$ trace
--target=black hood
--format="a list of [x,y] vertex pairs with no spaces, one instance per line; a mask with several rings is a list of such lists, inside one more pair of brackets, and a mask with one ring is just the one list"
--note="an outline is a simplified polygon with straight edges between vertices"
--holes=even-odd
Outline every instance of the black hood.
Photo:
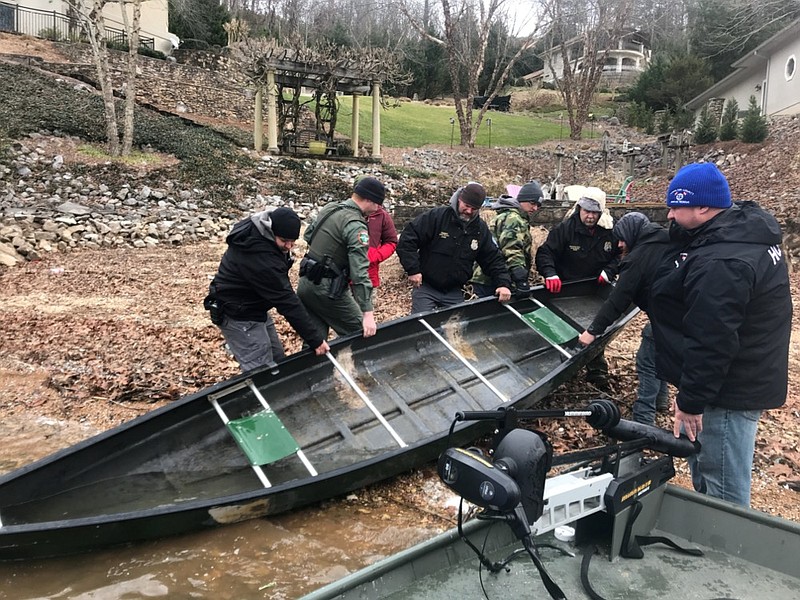
[[226,239],[227,245],[234,247],[243,252],[262,252],[269,248],[277,248],[271,230],[267,230],[263,235],[257,225],[250,217],[236,224]]

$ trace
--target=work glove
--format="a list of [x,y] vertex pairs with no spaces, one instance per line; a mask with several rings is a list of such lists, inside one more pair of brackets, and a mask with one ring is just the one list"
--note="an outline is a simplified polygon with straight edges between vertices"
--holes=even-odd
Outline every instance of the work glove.
[[596,282],[600,285],[606,285],[610,283],[610,280],[606,272],[603,270],[600,274]]
[[556,275],[545,278],[545,286],[548,291],[555,294],[561,292],[562,283],[560,278]]
[[511,269],[510,273],[515,286],[515,296],[525,296],[529,294],[531,289],[528,279],[528,272],[522,267],[517,266]]

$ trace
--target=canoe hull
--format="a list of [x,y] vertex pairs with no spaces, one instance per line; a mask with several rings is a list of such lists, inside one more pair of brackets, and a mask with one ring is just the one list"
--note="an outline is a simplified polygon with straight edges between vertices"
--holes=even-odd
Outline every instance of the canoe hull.
[[[448,440],[448,428],[457,410],[485,410],[501,405],[529,407],[569,379],[601,351],[635,313],[629,313],[587,350],[573,345],[567,359],[502,305],[490,299],[383,324],[373,339],[350,336],[333,341],[332,351],[407,445],[401,448],[326,360],[308,351],[294,355],[273,369],[258,369],[198,392],[0,478],[0,561],[62,555],[171,535],[284,512],[369,485],[434,460],[445,447],[474,440],[488,431],[488,425],[479,422],[461,423]],[[217,398],[228,414],[245,414],[258,407],[257,394],[262,394],[319,473],[312,477],[294,454],[263,467],[272,487],[263,487],[208,399]],[[553,308],[578,330],[586,326],[603,300],[603,290],[585,282],[568,287]],[[514,302],[513,310],[528,311],[537,307],[530,299]],[[533,297],[548,301],[546,292],[537,289]],[[471,373],[468,363],[481,366]]]

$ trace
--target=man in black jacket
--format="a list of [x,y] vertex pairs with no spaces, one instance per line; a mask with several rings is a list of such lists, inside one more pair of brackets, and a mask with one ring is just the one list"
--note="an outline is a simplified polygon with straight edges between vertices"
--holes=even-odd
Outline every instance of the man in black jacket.
[[[611,226],[604,227],[599,224],[603,210],[599,200],[605,201],[605,193],[598,188],[586,188],[584,195],[579,199],[574,213],[550,231],[545,242],[538,248],[535,259],[537,271],[545,280],[545,287],[552,293],[560,293],[563,281],[571,281],[588,278],[595,278],[599,285],[609,284],[616,277],[618,265],[617,250],[614,245]],[[587,381],[602,389],[608,389],[608,365],[603,352],[587,364]]]
[[418,216],[404,228],[397,247],[396,252],[412,286],[412,314],[457,304],[464,301],[462,288],[472,275],[475,262],[489,276],[496,287],[495,292],[501,302],[509,301],[511,280],[505,260],[492,238],[487,225],[478,214],[486,196],[485,190],[480,184],[472,182],[457,190],[453,195],[448,206],[437,207]]
[[290,208],[282,207],[261,212],[236,224],[226,240],[228,247],[221,260],[217,273],[211,283],[205,305],[211,312],[212,321],[220,328],[230,349],[243,372],[263,366],[284,358],[285,353],[268,310],[275,308],[319,356],[329,351],[328,344],[313,326],[308,314],[291,286],[288,275],[291,264],[290,252],[300,233],[300,219]]
[[[582,344],[589,345],[626,311],[632,302],[647,313],[650,288],[655,271],[663,260],[670,246],[669,233],[660,224],[650,222],[645,214],[638,212],[629,212],[622,216],[614,226],[613,235],[622,253],[616,285],[588,328],[578,338]],[[639,381],[636,400],[633,407],[633,421],[651,425],[655,424],[655,416],[658,405],[668,403],[668,385],[657,378],[655,366],[655,346],[649,321],[642,331],[642,339],[636,357],[636,368]]]
[[657,347],[656,359],[658,375],[678,387],[673,431],[676,436],[683,430],[691,440],[699,439],[703,450],[689,461],[696,490],[748,507],[750,502],[751,473],[757,425],[762,410],[780,407],[785,403],[788,383],[788,352],[791,329],[792,307],[787,267],[781,248],[782,234],[776,219],[753,202],[731,202],[730,188],[723,174],[711,163],[701,163],[684,166],[671,181],[667,193],[668,217],[674,221],[669,234],[680,246],[658,269],[651,290],[649,309]]

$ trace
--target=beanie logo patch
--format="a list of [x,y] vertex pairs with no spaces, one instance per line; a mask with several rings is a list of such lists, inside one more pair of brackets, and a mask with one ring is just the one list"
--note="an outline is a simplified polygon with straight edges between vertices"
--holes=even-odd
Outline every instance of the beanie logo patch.
[[674,204],[682,204],[689,205],[692,201],[691,196],[695,196],[693,191],[682,188],[678,188],[671,191],[670,195],[672,196],[671,203]]

